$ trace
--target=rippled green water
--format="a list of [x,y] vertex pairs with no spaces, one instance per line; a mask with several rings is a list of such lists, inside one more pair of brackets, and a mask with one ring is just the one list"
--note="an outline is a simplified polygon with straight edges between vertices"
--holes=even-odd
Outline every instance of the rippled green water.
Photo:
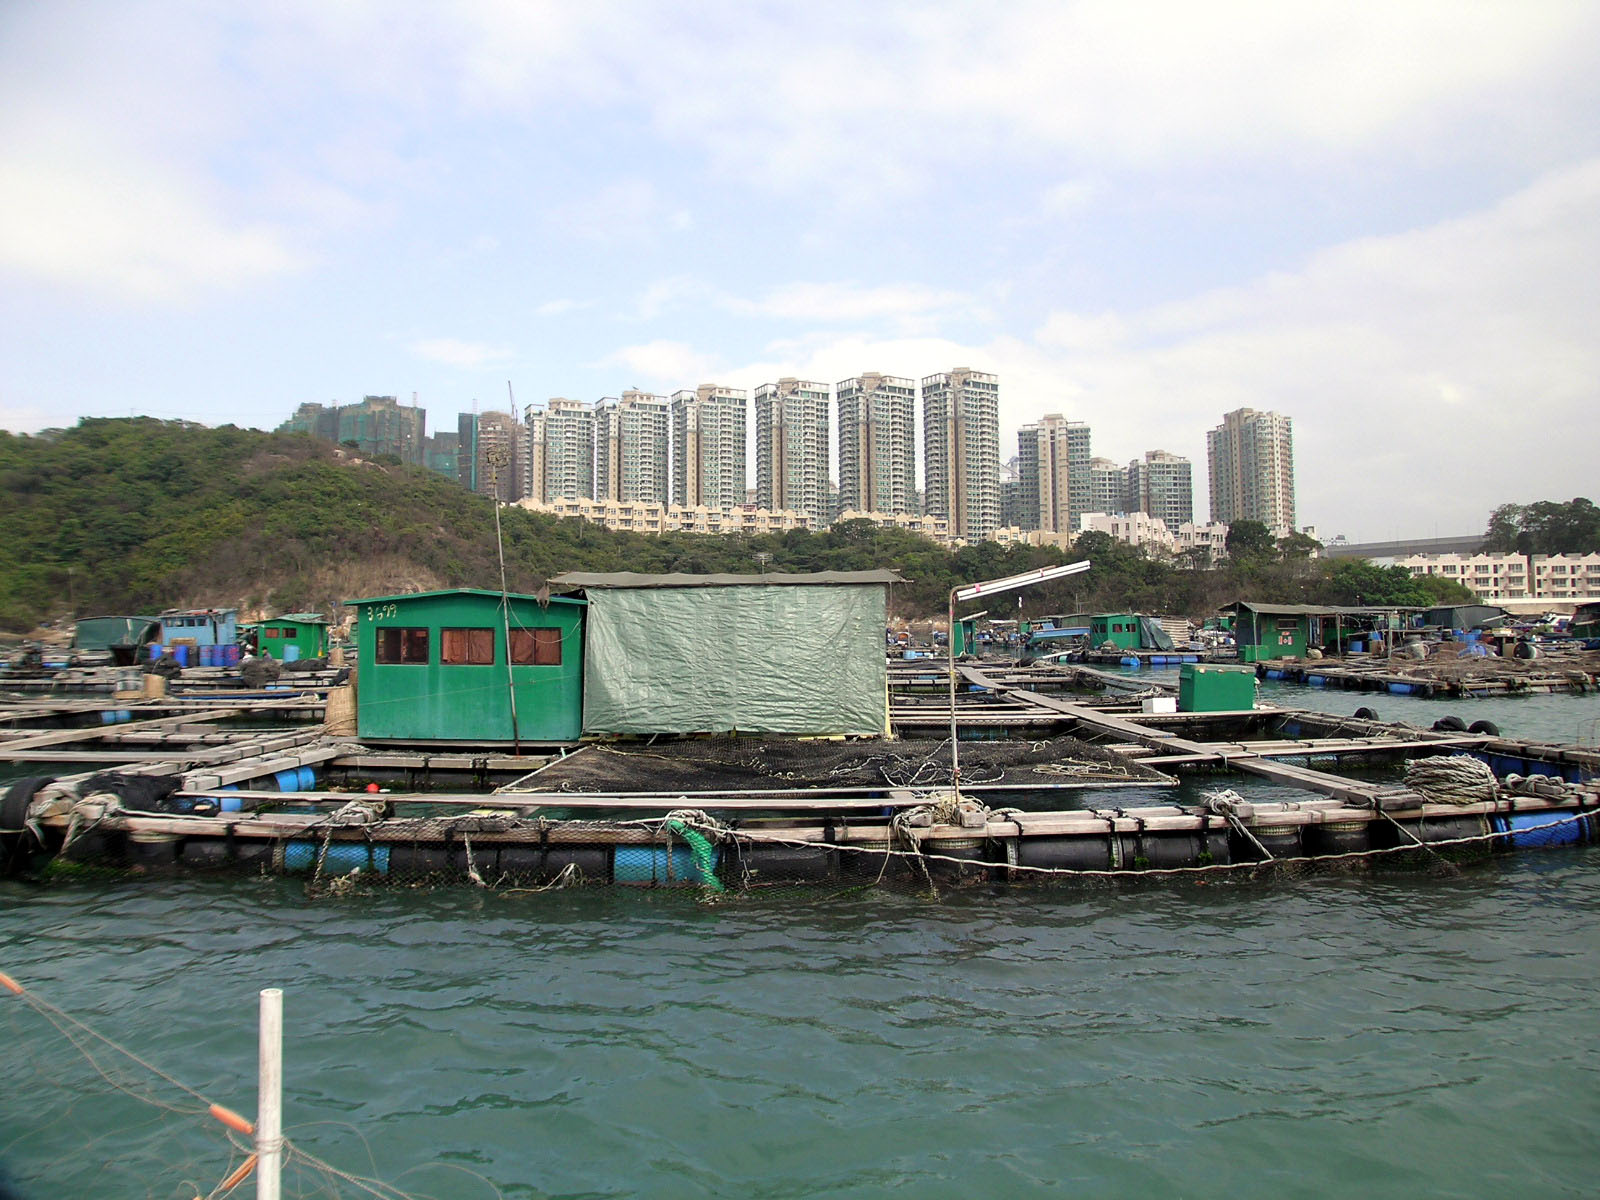
[[[1600,969],[1600,848],[1499,859],[1455,877],[1349,875],[1275,884],[961,895],[936,903],[890,894],[821,901],[740,900],[709,908],[685,896],[604,891],[504,897],[462,890],[311,901],[290,881],[191,881],[0,891],[0,966],[219,1100],[252,1110],[254,993],[266,985],[287,990],[287,1120],[292,1138],[325,1157],[439,1196],[493,1196],[475,1175],[403,1172],[433,1162],[473,1170],[508,1196],[1285,1196],[1574,1196],[1594,1193],[1600,1101],[1593,1012]],[[4,998],[9,1081],[0,1092],[0,1149],[27,1197],[179,1195],[178,1178],[218,1179],[225,1162],[189,1119],[155,1113],[109,1090],[37,1016]]]
[[[1600,971],[1600,847],[1502,857],[1450,877],[1410,874],[1323,876],[1287,883],[1181,884],[958,894],[937,903],[887,892],[841,898],[740,898],[709,907],[685,895],[601,890],[530,895],[397,891],[311,901],[296,881],[183,879],[30,888],[0,883],[0,967],[217,1100],[253,1111],[255,995],[267,985],[286,989],[286,1121],[294,1141],[333,1162],[437,1197],[814,1196],[1591,1196],[1599,1169],[1600,1073],[1593,1015]],[[7,1072],[0,1084],[0,1164],[24,1197],[189,1196],[213,1187],[229,1161],[207,1121],[148,1107],[115,1090],[48,1024],[14,997],[0,995]],[[1438,709],[1494,719],[1509,733],[1564,739],[1600,711],[1595,696],[1457,702],[1378,696],[1382,716],[1428,724]],[[1267,684],[1264,699],[1347,712],[1374,697]],[[287,1195],[359,1195],[316,1175],[292,1175]]]

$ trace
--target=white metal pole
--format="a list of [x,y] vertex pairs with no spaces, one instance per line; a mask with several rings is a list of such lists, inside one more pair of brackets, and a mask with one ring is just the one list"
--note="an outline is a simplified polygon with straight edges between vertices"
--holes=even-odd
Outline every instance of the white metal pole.
[[280,1200],[280,1182],[282,1161],[282,1129],[281,1114],[282,1092],[282,989],[270,988],[259,992],[259,1085],[255,1140],[257,1189],[258,1200]]
[[955,588],[949,593],[947,646],[950,714],[950,728],[952,771],[952,800],[959,804],[960,773],[958,743],[956,670],[954,648],[955,626]]

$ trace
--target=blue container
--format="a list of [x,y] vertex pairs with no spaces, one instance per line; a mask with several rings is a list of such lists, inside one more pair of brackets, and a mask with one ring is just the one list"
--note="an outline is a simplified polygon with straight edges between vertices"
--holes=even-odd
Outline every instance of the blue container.
[[1389,693],[1398,694],[1411,694],[1415,687],[1409,683],[1392,682],[1387,685]]
[[324,855],[321,841],[291,841],[284,848],[284,870],[288,873],[308,872],[314,870],[321,855],[323,873],[331,875],[344,875],[358,869],[383,874],[389,873],[390,847],[368,843],[330,842]]
[[224,647],[224,665],[230,667],[238,666],[241,660],[241,649],[239,645],[235,644],[231,644]]
[[1149,659],[1150,665],[1165,665],[1168,661],[1167,657],[1162,655],[1152,655]]
[[280,792],[291,793],[301,790],[299,783],[299,768],[290,768],[274,774],[273,778]]
[[1326,677],[1318,675],[1307,675],[1305,681],[1308,685],[1314,687],[1325,687],[1326,683]]
[[299,790],[304,791],[309,791],[313,789],[316,781],[314,768],[307,766],[301,766],[297,772],[297,779]]
[[162,656],[165,649],[160,643],[151,643],[149,647],[151,661],[159,660]]
[[689,886],[704,882],[689,846],[676,844],[670,848],[650,846],[619,846],[614,850],[613,879],[617,884],[637,884],[661,886]]
[[1120,661],[1122,666],[1138,668],[1141,664],[1140,659],[1136,656],[1123,656]]
[[1520,849],[1575,844],[1585,840],[1587,819],[1570,819],[1578,814],[1556,811],[1538,813],[1517,813],[1493,817],[1493,828],[1495,832],[1509,835],[1507,839],[1510,846]]
[[1353,653],[1360,653],[1364,652],[1366,642],[1358,640],[1352,640],[1349,644],[1349,650]]
[[173,647],[173,652],[175,659],[180,667],[187,667],[189,664],[189,647],[185,645],[178,645]]

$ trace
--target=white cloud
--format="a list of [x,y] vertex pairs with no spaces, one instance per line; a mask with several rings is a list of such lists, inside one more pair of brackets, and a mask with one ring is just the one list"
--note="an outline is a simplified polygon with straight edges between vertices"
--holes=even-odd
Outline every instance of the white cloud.
[[681,233],[692,227],[692,218],[688,210],[666,203],[650,179],[628,178],[609,183],[595,193],[572,200],[550,210],[546,219],[555,229],[568,236],[609,243],[655,238],[664,233]]
[[409,347],[414,354],[422,359],[465,370],[476,370],[509,363],[515,360],[515,352],[512,348],[450,338],[435,338],[415,341]]
[[961,366],[996,372],[1001,378],[1002,457],[1014,452],[1016,426],[1051,410],[1091,423],[1096,454],[1125,461],[1159,445],[1192,458],[1201,516],[1207,480],[1203,434],[1231,409],[1244,406],[1282,411],[1294,418],[1301,521],[1360,538],[1476,531],[1496,503],[1594,492],[1586,440],[1600,405],[1600,230],[1600,159],[1552,175],[1483,212],[1396,236],[1355,240],[1318,254],[1301,267],[1169,306],[1087,316],[1063,311],[1051,315],[1031,341],[1002,335],[985,343],[825,330],[772,343],[759,358],[710,370],[707,358],[682,342],[652,344],[648,356],[664,389],[704,379],[750,388],[786,375],[832,383],[868,369],[915,377]]
[[291,248],[281,230],[229,220],[193,181],[144,167],[131,168],[108,157],[95,164],[0,159],[0,267],[53,283],[86,287],[97,292],[137,299],[184,300],[199,292],[235,289],[305,267],[305,257]]
[[594,300],[579,300],[571,298],[557,298],[542,303],[536,306],[534,310],[535,315],[542,317],[554,317],[588,309],[594,307]]
[[685,342],[659,339],[647,343],[623,347],[607,357],[601,365],[626,367],[639,386],[665,392],[698,385],[717,377],[717,360],[711,355],[697,351]]

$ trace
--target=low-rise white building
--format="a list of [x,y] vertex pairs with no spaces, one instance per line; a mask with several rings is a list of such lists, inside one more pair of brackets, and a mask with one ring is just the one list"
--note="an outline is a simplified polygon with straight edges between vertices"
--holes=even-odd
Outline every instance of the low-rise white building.
[[1600,597],[1600,553],[1584,555],[1533,555],[1482,553],[1470,555],[1456,554],[1414,555],[1395,559],[1395,564],[1404,567],[1414,575],[1434,575],[1462,584],[1486,601],[1521,599],[1577,600]]
[[1102,532],[1119,541],[1143,547],[1149,552],[1171,555],[1176,547],[1174,537],[1163,520],[1143,512],[1135,512],[1126,514],[1086,513],[1080,517],[1080,532]]
[[1404,567],[1414,576],[1434,575],[1463,585],[1484,600],[1516,599],[1531,597],[1528,561],[1522,554],[1467,554],[1414,555],[1395,558],[1394,565]]
[[1025,529],[1018,526],[1007,526],[996,529],[989,539],[1003,545],[1051,546],[1063,549],[1070,548],[1075,538],[1074,534],[1064,531],[1048,531]]
[[1562,599],[1584,599],[1600,596],[1600,553],[1585,555],[1567,555],[1535,556],[1531,559],[1533,575],[1534,596],[1541,598]]
[[705,534],[755,534],[815,529],[815,522],[810,514],[787,510],[776,511],[747,507],[726,510],[702,506],[664,505],[652,502],[571,498],[542,503],[531,500],[518,502],[521,507],[562,517],[573,517],[593,522],[610,529],[644,533],[689,532]]
[[1173,536],[1175,552],[1180,554],[1191,550],[1204,549],[1209,552],[1211,564],[1219,562],[1227,557],[1227,538],[1229,526],[1222,522],[1193,523],[1187,522],[1179,525]]
[[866,520],[881,528],[897,528],[921,535],[941,545],[949,545],[953,543],[950,536],[948,519],[943,516],[871,511],[845,510],[839,514],[839,522],[851,520]]

